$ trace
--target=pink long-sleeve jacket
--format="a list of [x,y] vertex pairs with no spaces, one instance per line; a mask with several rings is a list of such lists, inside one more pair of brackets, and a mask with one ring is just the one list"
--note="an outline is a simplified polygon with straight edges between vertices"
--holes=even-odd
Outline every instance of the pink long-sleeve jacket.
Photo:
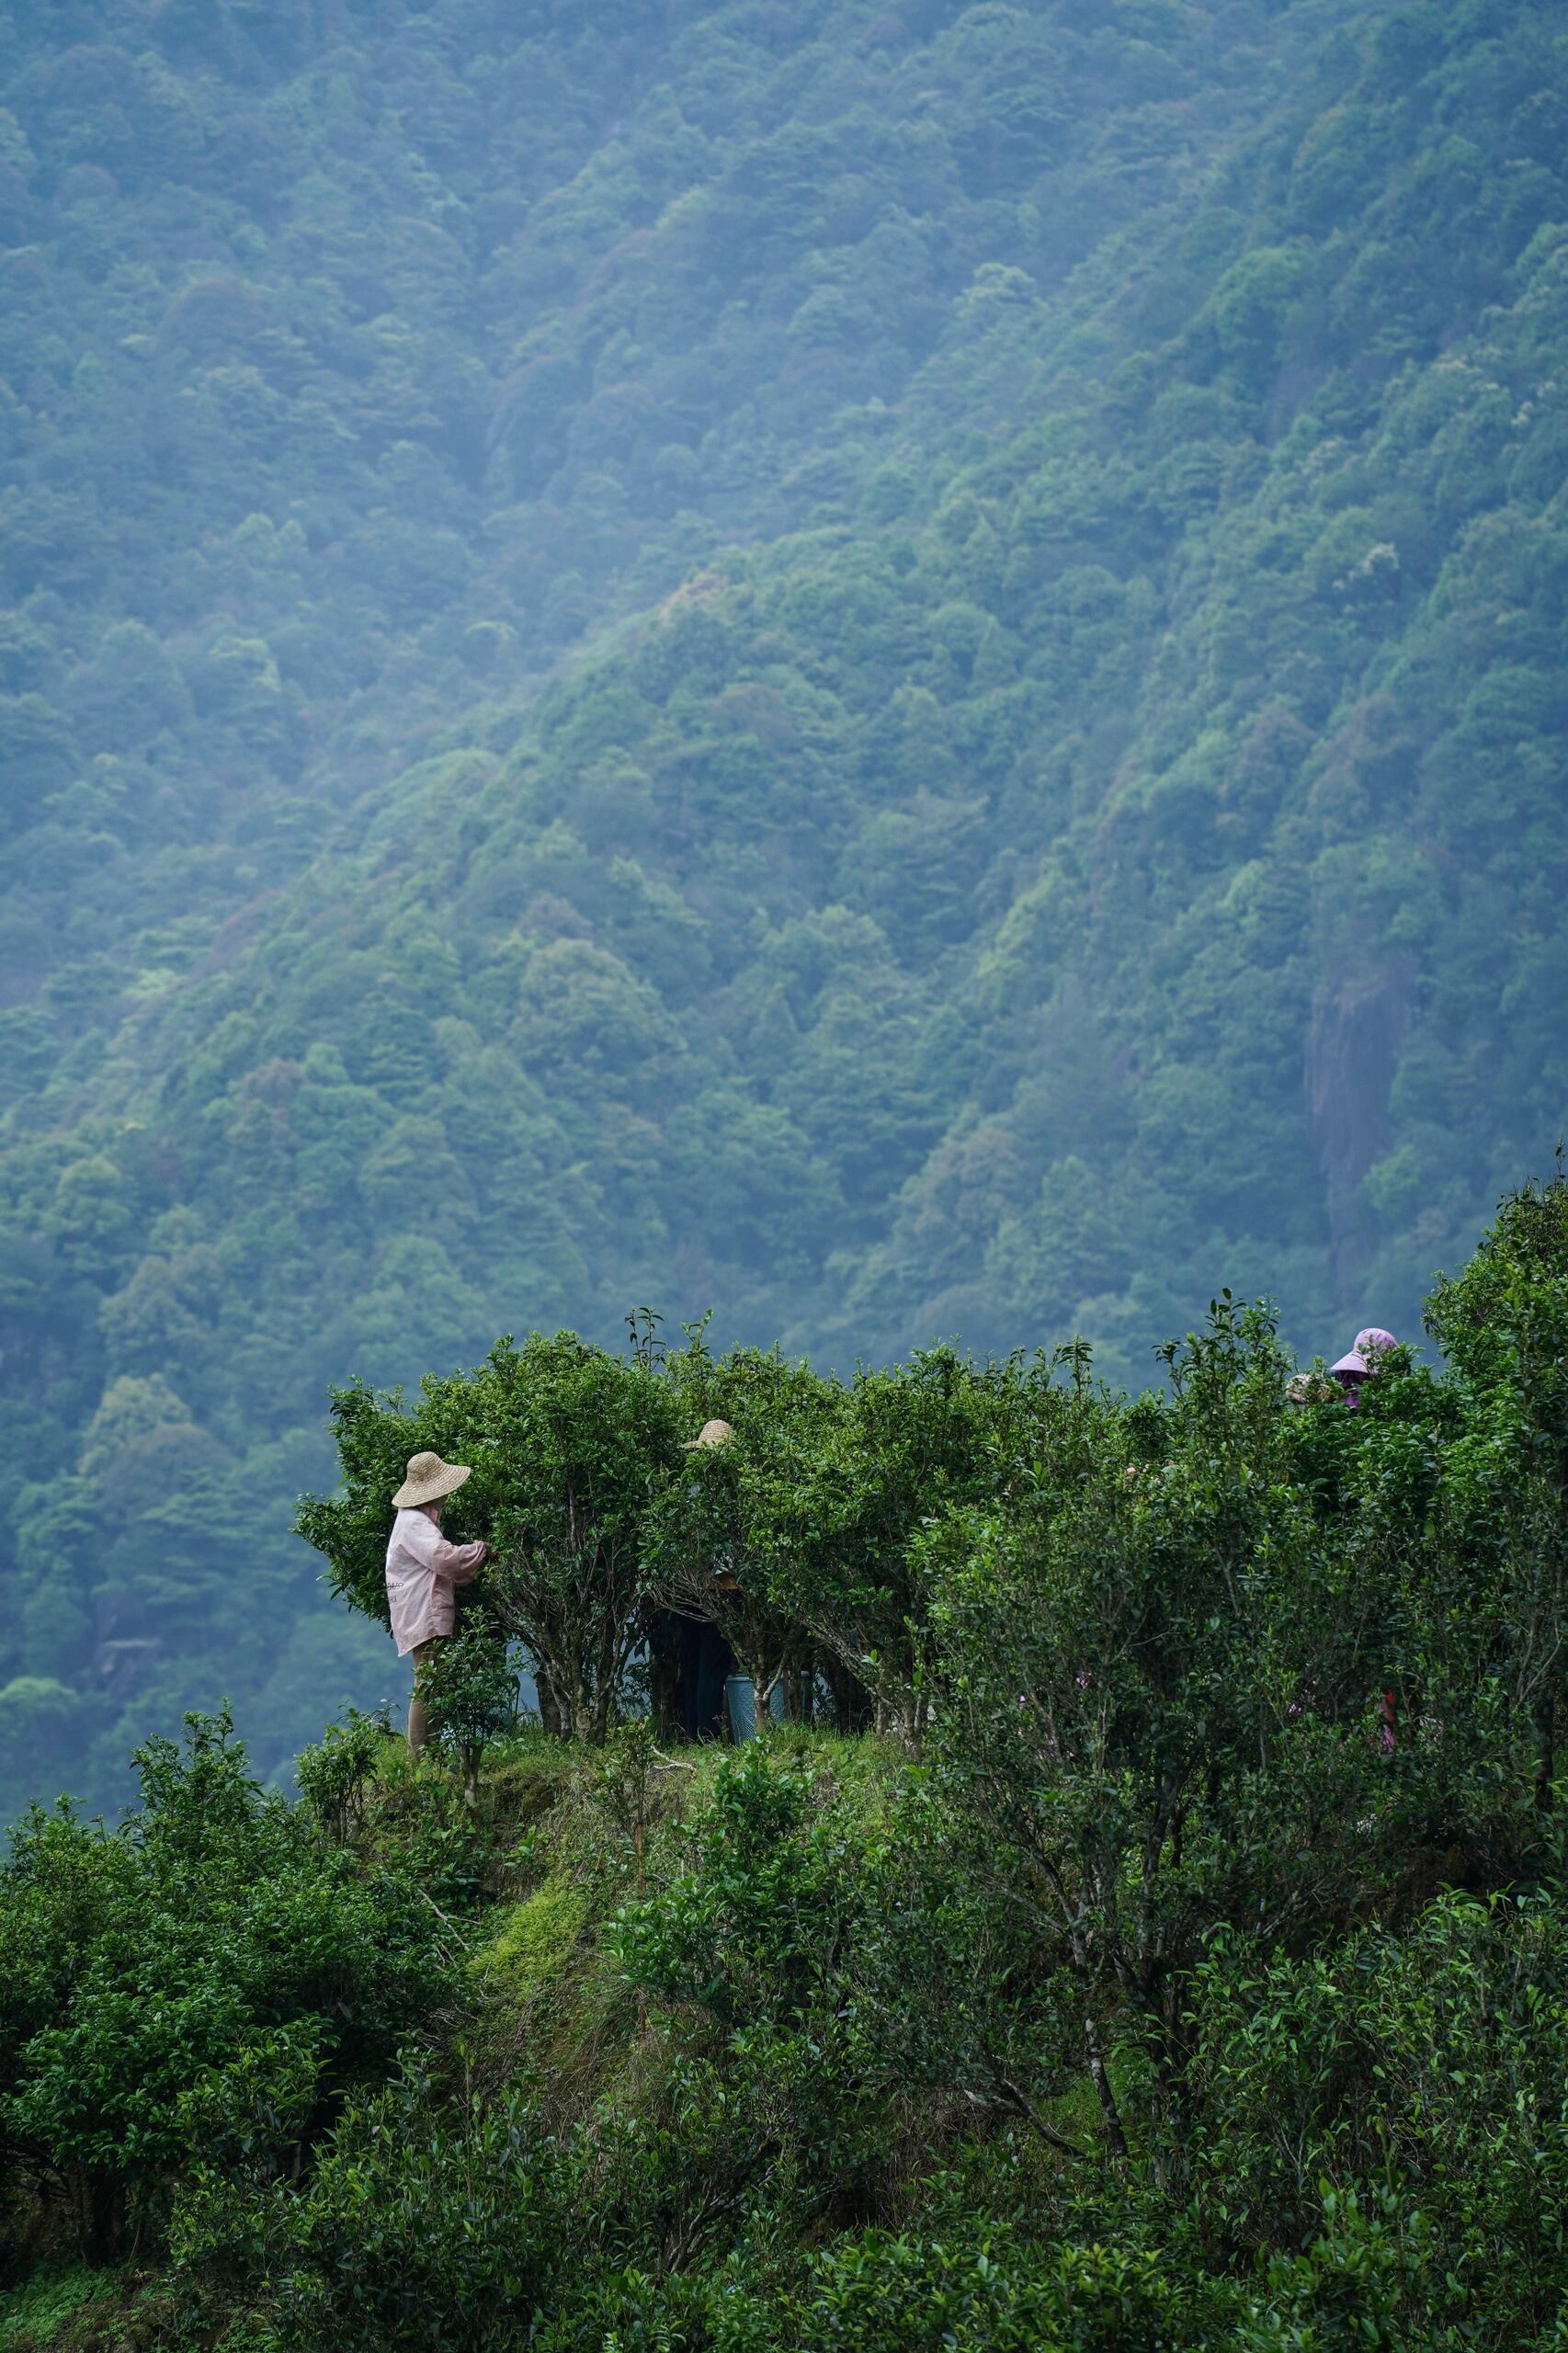
[[400,1657],[433,1637],[449,1635],[453,1630],[456,1586],[470,1582],[485,1557],[486,1546],[481,1541],[460,1546],[448,1541],[423,1508],[398,1511],[386,1551],[386,1578],[392,1630]]

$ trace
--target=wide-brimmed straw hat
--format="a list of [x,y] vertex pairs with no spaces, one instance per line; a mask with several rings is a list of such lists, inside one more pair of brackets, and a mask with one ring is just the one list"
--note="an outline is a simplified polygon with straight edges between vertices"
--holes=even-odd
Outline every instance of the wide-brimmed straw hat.
[[733,1427],[725,1420],[714,1418],[708,1421],[696,1439],[683,1443],[683,1451],[727,1445],[734,1438]]
[[1353,1348],[1329,1369],[1334,1375],[1365,1376],[1376,1370],[1378,1358],[1397,1346],[1393,1335],[1381,1327],[1367,1327],[1358,1334]]
[[434,1451],[421,1451],[408,1460],[406,1480],[392,1499],[396,1509],[417,1508],[445,1497],[461,1486],[471,1475],[471,1466],[448,1463]]

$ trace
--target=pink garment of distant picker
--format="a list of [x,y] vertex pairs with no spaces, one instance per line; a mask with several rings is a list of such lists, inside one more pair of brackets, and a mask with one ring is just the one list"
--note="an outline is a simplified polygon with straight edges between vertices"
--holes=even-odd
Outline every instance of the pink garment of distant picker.
[[1382,1327],[1366,1327],[1357,1335],[1353,1348],[1329,1369],[1333,1374],[1363,1377],[1375,1370],[1378,1358],[1397,1346],[1394,1336]]
[[449,1542],[422,1507],[398,1511],[387,1547],[386,1579],[392,1630],[400,1657],[432,1637],[449,1635],[453,1630],[456,1585],[470,1583],[485,1556],[482,1540],[460,1546]]

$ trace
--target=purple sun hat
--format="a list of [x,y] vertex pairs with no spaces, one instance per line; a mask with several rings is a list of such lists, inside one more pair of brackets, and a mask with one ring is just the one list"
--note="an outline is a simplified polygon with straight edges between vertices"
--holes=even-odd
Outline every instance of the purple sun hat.
[[1377,1369],[1376,1360],[1397,1346],[1394,1336],[1382,1327],[1366,1327],[1357,1335],[1353,1348],[1329,1369],[1334,1375],[1367,1376]]

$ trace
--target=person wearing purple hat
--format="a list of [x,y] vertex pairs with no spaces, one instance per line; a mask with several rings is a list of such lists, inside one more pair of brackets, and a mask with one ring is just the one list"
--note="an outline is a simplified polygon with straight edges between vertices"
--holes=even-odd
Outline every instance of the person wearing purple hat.
[[1365,1327],[1357,1335],[1353,1348],[1330,1367],[1331,1374],[1342,1382],[1352,1410],[1357,1405],[1361,1382],[1380,1369],[1381,1359],[1397,1346],[1394,1336],[1381,1327]]
[[[1357,1335],[1353,1348],[1330,1368],[1331,1374],[1343,1384],[1350,1411],[1358,1408],[1361,1383],[1379,1370],[1383,1360],[1397,1345],[1393,1335],[1382,1327],[1366,1327]],[[1392,1755],[1396,1748],[1397,1728],[1396,1693],[1392,1689],[1383,1690],[1380,1713],[1380,1744],[1385,1755]]]

